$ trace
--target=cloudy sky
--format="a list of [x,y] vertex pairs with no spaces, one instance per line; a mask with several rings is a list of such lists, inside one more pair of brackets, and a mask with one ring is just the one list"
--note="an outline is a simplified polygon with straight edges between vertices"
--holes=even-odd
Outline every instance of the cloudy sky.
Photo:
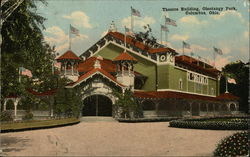
[[[71,24],[80,31],[80,36],[76,36],[72,35],[72,49],[76,54],[80,55],[103,36],[107,31],[113,20],[119,32],[124,32],[124,26],[130,27],[131,6],[140,11],[142,17],[134,17],[135,22],[134,29],[135,32],[144,31],[143,26],[149,23],[152,29],[152,33],[160,42],[160,24],[164,24],[164,14],[170,18],[176,20],[178,27],[168,26],[169,30],[167,37],[168,46],[174,48],[181,54],[182,52],[182,41],[184,40],[191,45],[191,49],[185,49],[185,54],[189,56],[192,51],[196,56],[200,56],[212,62],[213,60],[213,46],[222,49],[223,55],[216,55],[216,66],[219,68],[231,61],[241,60],[247,62],[249,58],[249,2],[246,0],[200,0],[198,1],[192,0],[179,1],[161,0],[92,0],[48,0],[48,6],[38,3],[39,7],[38,13],[47,18],[45,24],[46,28],[43,32],[45,36],[45,40],[52,45],[56,45],[56,50],[61,54],[65,52],[69,46],[69,25]],[[186,15],[185,11],[181,11],[181,7],[187,8],[188,7],[198,8],[202,12],[203,7],[211,8],[212,7],[219,7],[224,9],[217,15],[210,15],[208,10],[205,15]],[[163,12],[161,8],[178,8],[178,11],[173,11]],[[226,10],[226,7],[234,7],[236,10]]]

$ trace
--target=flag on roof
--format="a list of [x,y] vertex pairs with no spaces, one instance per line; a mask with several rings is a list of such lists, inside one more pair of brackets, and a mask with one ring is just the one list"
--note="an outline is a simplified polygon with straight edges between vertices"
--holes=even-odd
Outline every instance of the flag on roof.
[[229,78],[227,79],[228,83],[236,84],[236,83],[235,79],[231,78]]
[[78,36],[80,36],[79,30],[78,29],[74,27],[70,24],[70,33],[74,34]]
[[161,25],[161,30],[164,31],[169,32],[169,28],[168,30],[167,26]]
[[169,25],[175,26],[176,27],[177,26],[176,21],[171,19],[167,17],[165,17],[165,23]]
[[191,45],[183,41],[183,47],[189,49],[191,49],[190,46]]
[[214,50],[217,54],[222,55],[223,55],[222,50],[218,48],[214,47],[213,48]]
[[192,56],[194,56],[194,53],[192,52],[189,54]]
[[135,9],[131,6],[131,13],[134,17],[135,16],[141,17],[141,15],[139,11]]
[[129,35],[133,37],[134,36],[136,35],[130,30],[132,29],[128,28],[127,28],[125,25],[125,35]]

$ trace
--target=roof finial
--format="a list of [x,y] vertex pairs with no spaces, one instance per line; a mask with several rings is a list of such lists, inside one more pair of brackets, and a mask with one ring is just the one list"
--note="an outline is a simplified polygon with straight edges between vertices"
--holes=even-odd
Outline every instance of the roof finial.
[[101,65],[99,60],[97,58],[94,65],[94,68],[101,68]]

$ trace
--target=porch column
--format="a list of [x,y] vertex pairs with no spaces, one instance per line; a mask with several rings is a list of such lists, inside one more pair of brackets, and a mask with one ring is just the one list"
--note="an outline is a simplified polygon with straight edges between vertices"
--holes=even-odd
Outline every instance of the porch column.
[[17,114],[17,106],[19,101],[20,100],[16,98],[14,101],[14,115],[16,118]]
[[64,64],[64,75],[66,75],[67,66],[67,62],[65,63]]
[[4,101],[3,110],[4,112],[6,109],[7,101],[9,101],[5,99]]
[[72,62],[70,62],[71,66],[71,72],[73,76],[74,73],[74,63]]

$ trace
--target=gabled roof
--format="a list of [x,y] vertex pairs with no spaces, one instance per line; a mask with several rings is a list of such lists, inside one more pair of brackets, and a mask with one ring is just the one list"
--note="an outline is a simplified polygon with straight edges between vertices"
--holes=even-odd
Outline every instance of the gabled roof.
[[240,98],[230,93],[224,93],[216,97],[219,99],[224,100],[237,100]]
[[[152,48],[139,41],[134,38],[133,38],[130,36],[126,36],[126,43],[129,44],[130,44],[142,50],[144,50],[152,54],[156,53],[169,52],[176,54],[178,53],[175,50],[168,47],[166,48]],[[124,42],[124,34],[123,34],[119,32],[110,32],[106,35],[110,35]]]
[[93,69],[82,75],[81,75],[77,81],[68,85],[68,86],[72,86],[73,87],[79,84],[84,81],[88,78],[96,74],[100,74],[112,81],[114,83],[120,86],[121,87],[125,87],[125,86],[121,84],[110,74],[104,70],[99,68],[93,68]]
[[134,94],[136,97],[141,98],[160,98],[158,99],[163,98],[177,98],[177,99],[181,98],[197,100],[215,101],[219,101],[216,98],[216,97],[205,96],[193,94],[184,93],[171,91],[135,91]]
[[122,53],[113,60],[114,62],[119,61],[130,61],[137,62],[137,61],[134,57],[130,55],[126,52],[124,52]]
[[62,55],[58,58],[55,60],[59,60],[58,61],[66,59],[71,60],[80,60],[82,59],[78,57],[73,51],[69,50],[67,51]]

